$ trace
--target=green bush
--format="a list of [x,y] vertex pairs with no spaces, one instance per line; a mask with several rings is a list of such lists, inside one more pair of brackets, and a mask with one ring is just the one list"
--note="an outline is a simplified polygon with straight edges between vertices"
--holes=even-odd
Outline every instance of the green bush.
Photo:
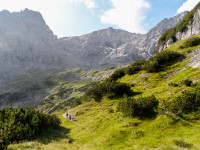
[[81,100],[80,99],[76,99],[73,103],[73,107],[75,107],[82,104]]
[[200,107],[200,91],[198,90],[189,90],[191,91],[186,91],[182,92],[182,94],[170,101],[166,101],[166,100],[161,101],[161,112],[169,112],[174,114],[180,116],[185,113],[187,113],[196,109]]
[[132,91],[129,85],[125,83],[116,82],[116,81],[105,80],[104,82],[97,84],[93,87],[88,89],[85,93],[83,97],[85,99],[95,99],[95,101],[99,101],[101,100],[103,96],[107,95],[111,95],[112,93],[112,97],[116,96],[120,96],[119,97],[124,95],[125,94],[129,95],[133,92]]
[[181,49],[191,47],[196,46],[200,44],[200,38],[198,37],[192,37],[188,39],[182,44],[184,45],[181,45],[180,49],[181,47]]
[[177,58],[182,56],[182,54],[172,51],[162,51],[153,57],[146,61],[147,60],[139,60],[125,68],[124,71],[125,74],[131,75],[143,70],[147,71],[148,72],[155,72],[160,70],[164,68],[163,67],[167,66],[170,62],[175,61]]
[[156,60],[151,60],[153,61],[150,60],[146,62],[148,63],[145,64],[145,70],[148,72],[156,72],[160,67],[160,66]]
[[125,77],[124,68],[120,68],[122,69],[118,69],[108,78],[112,81],[117,81],[118,79],[123,77],[124,75]]
[[125,117],[128,116],[133,116],[134,112],[135,99],[130,98],[126,97],[124,99],[119,102],[117,109],[117,111],[122,112]]
[[183,85],[187,85],[185,86],[191,87],[193,83],[192,80],[188,79],[184,80],[180,83]]
[[22,108],[15,108],[17,109],[10,108],[6,108],[1,110],[0,111],[0,149],[6,149],[6,148],[9,143],[22,141],[23,140],[30,140],[34,138],[34,136],[42,130],[51,127],[58,127],[61,123],[59,119],[55,116],[48,115],[34,110]]
[[146,62],[146,60],[139,60],[134,63],[125,68],[124,72],[126,73],[124,74],[128,74],[131,75],[136,73],[142,70],[144,70],[144,66]]
[[163,51],[159,53],[152,58],[147,61],[145,65],[145,70],[148,72],[155,72],[159,70],[163,69],[164,66],[168,66],[166,65],[171,62],[176,60],[177,58],[182,56],[181,54],[176,52],[170,51]]
[[196,82],[191,85],[193,88],[200,89],[200,82]]
[[124,99],[119,102],[117,109],[118,111],[123,113],[124,116],[139,116],[141,117],[145,116],[146,117],[151,116],[156,114],[156,110],[158,107],[159,102],[155,97],[153,94],[152,96],[146,97],[142,97],[137,99],[125,97]]

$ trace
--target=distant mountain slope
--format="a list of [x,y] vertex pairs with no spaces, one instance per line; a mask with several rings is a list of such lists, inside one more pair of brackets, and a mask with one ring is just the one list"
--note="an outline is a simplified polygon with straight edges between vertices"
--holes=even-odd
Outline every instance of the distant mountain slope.
[[61,40],[63,44],[63,50],[67,52],[69,56],[75,58],[76,64],[80,64],[83,67],[104,67],[112,65],[113,66],[118,66],[127,65],[139,59],[147,59],[154,55],[154,53],[157,49],[157,43],[158,39],[162,34],[163,32],[179,23],[182,19],[188,12],[184,12],[174,17],[169,19],[165,19],[158,24],[157,26],[152,29],[146,34],[140,34],[130,33],[126,31],[110,28],[97,31],[93,32],[89,34],[77,37],[66,38],[62,38]]

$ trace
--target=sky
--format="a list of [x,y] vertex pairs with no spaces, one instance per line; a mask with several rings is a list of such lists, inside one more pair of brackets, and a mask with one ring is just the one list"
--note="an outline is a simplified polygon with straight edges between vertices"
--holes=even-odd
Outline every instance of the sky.
[[97,30],[106,28],[111,27],[118,29],[122,29],[134,33],[145,33],[147,32],[158,23],[165,18],[169,18],[174,16],[184,11],[189,11],[195,7],[195,6],[200,0],[0,0],[0,11],[4,10],[8,10],[11,12],[17,12],[25,9],[26,8],[36,11],[39,11],[50,28],[58,37],[66,37],[77,36],[89,33]]

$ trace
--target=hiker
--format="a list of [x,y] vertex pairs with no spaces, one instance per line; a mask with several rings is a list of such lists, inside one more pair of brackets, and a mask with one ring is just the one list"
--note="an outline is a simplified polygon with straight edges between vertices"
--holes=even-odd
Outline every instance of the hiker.
[[69,115],[69,120],[71,120],[71,115]]
[[67,112],[66,116],[68,119],[68,115],[69,115]]

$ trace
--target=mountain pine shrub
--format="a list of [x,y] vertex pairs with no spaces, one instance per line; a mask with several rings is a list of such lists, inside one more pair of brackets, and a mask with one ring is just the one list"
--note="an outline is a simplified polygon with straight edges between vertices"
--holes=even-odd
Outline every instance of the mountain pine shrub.
[[136,73],[142,70],[144,70],[144,65],[145,67],[146,60],[139,60],[137,61],[125,68],[124,73],[125,71],[125,74],[131,75]]
[[192,37],[190,38],[185,41],[184,41],[183,45],[180,46],[181,49],[186,48],[192,47],[195,46],[200,45],[200,38],[198,37]]
[[196,89],[195,90],[191,90],[182,92],[182,94],[175,98],[170,101],[169,100],[167,101],[165,100],[161,101],[161,106],[160,104],[161,110],[161,112],[167,113],[171,113],[176,115],[179,116],[184,115],[182,114],[187,113],[197,109],[200,107],[200,90]]
[[122,69],[118,69],[115,71],[114,72],[109,78],[111,81],[117,81],[118,79],[123,77],[124,75],[125,77],[124,68],[120,68]]
[[184,80],[181,82],[181,84],[189,87],[192,86],[193,83],[192,80],[188,79]]
[[17,108],[15,109],[11,107],[7,108],[0,110],[0,149],[6,149],[8,144],[12,143],[13,142],[18,142],[24,140],[29,140],[33,139],[35,135],[39,133],[42,130],[51,127],[57,128],[61,123],[57,116],[44,114],[38,111],[26,108]]
[[167,66],[168,64],[169,63],[176,60],[178,58],[182,56],[182,54],[172,51],[163,51],[159,53],[150,59],[145,63],[145,70],[148,72],[155,72],[160,70],[164,68],[163,67]]
[[117,109],[118,111],[123,113],[124,116],[133,116],[146,117],[151,116],[156,114],[156,111],[158,107],[159,102],[155,97],[153,94],[152,96],[144,97],[143,97],[136,99],[128,97],[125,96],[125,98],[119,102]]
[[128,84],[124,83],[117,82],[115,81],[111,81],[108,79],[106,80],[101,83],[97,84],[93,87],[88,89],[85,93],[83,97],[84,100],[93,99],[98,102],[101,101],[102,97],[106,95],[112,95],[112,97],[120,97],[124,95],[125,94],[129,95],[133,93],[132,92],[131,88]]

